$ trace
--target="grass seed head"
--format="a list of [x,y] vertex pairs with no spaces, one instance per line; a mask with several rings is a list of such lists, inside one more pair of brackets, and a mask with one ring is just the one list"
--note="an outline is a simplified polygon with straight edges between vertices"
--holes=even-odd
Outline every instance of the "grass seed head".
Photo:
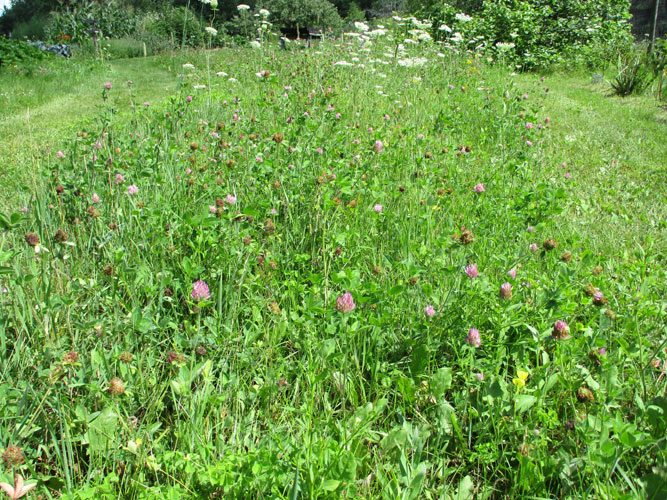
[[465,245],[468,245],[474,241],[474,235],[472,231],[468,229],[464,226],[461,226],[460,230],[460,234],[458,238],[461,243]]
[[62,243],[66,241],[67,241],[67,233],[61,229],[58,229],[54,238],[58,243]]

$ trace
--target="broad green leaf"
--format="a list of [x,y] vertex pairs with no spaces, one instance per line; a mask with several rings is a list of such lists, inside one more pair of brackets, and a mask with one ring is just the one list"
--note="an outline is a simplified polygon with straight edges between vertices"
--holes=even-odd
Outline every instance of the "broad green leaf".
[[91,452],[101,452],[106,450],[112,446],[113,441],[118,424],[118,418],[113,407],[107,407],[88,423],[87,439]]
[[515,403],[515,407],[518,413],[522,413],[530,409],[534,405],[537,400],[538,399],[534,396],[526,394],[521,394],[516,397]]

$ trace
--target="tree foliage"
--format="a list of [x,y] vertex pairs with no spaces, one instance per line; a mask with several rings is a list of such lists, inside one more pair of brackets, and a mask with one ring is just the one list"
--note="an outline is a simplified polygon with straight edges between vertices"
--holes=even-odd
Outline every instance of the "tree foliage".
[[[12,5],[0,19],[0,30],[5,33],[13,32],[17,36],[45,33],[47,37],[68,36],[75,42],[83,40],[90,31],[89,20],[95,18],[103,35],[113,38],[131,36],[151,46],[158,47],[165,43],[181,43],[185,31],[185,44],[196,45],[202,43],[201,27],[213,24],[222,33],[243,38],[252,37],[257,33],[259,18],[254,14],[264,7],[271,12],[269,20],[275,28],[331,28],[334,32],[343,28],[342,13],[349,21],[391,17],[395,13],[413,13],[419,17],[434,20],[432,38],[445,41],[453,34],[440,28],[444,24],[474,45],[465,48],[484,47],[492,52],[501,46],[504,59],[525,69],[551,65],[587,53],[592,59],[609,60],[618,48],[630,40],[630,0],[330,0],[244,0],[251,8],[241,13],[236,6],[242,0],[218,0],[217,9],[202,0],[24,0],[13,0]],[[645,10],[647,0],[634,0],[635,8]],[[26,24],[37,18],[41,23]],[[49,19],[49,26],[44,30],[45,19]]]
[[434,22],[433,37],[442,39],[451,36],[449,31],[439,29],[443,24],[454,31],[461,33],[466,40],[473,40],[476,46],[481,44],[488,49],[501,49],[504,58],[519,65],[524,69],[546,66],[564,61],[576,54],[593,51],[604,52],[610,47],[624,46],[630,41],[629,0],[485,0],[477,12],[471,12],[472,16],[461,16],[459,11],[453,4],[445,3],[434,7],[427,13]]
[[305,27],[331,28],[336,31],[342,27],[342,20],[335,6],[327,0],[272,0],[267,3],[267,7],[271,14],[271,21],[275,24],[282,27],[289,26],[304,28]]

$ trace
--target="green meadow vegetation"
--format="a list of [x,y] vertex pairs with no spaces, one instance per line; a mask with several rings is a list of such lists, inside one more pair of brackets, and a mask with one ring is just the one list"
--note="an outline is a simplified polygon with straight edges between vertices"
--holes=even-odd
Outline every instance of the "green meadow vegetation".
[[423,22],[397,17],[372,28],[358,22],[354,32],[312,44],[288,42],[285,50],[266,34],[248,46],[176,51],[135,59],[50,58],[0,71],[0,312],[0,435],[2,466],[0,485],[9,498],[117,499],[281,498],[288,499],[658,499],[667,498],[667,109],[651,92],[614,97],[611,84],[619,74],[603,66],[601,80],[584,66],[526,72],[503,53],[465,50],[459,41],[434,43]]

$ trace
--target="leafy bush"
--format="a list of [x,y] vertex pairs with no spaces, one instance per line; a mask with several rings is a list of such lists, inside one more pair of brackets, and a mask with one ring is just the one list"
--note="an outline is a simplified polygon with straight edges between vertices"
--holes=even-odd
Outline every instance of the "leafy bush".
[[338,12],[333,4],[326,0],[272,0],[267,7],[271,13],[270,20],[279,27],[307,27],[330,28],[334,31],[339,31],[342,27],[342,20]]
[[224,30],[230,35],[236,38],[238,38],[237,43],[247,43],[248,37],[252,36],[257,33],[260,28],[260,22],[258,17],[256,17],[247,11],[240,11],[230,19],[231,20],[224,23]]
[[612,89],[614,94],[623,97],[643,92],[650,83],[650,72],[648,68],[644,63],[640,55],[636,55],[624,60],[619,57],[619,61],[618,66],[619,70],[618,74],[611,83]]
[[42,16],[33,16],[32,18],[24,22],[18,23],[14,28],[12,32],[12,37],[16,39],[41,40],[45,38],[46,28],[51,21],[50,16],[40,17]]
[[653,52],[647,55],[647,63],[655,78],[664,73],[667,68],[667,39],[663,40],[657,40],[655,44]]
[[496,0],[483,2],[481,11],[473,17],[463,15],[453,6],[447,3],[430,11],[434,20],[432,36],[437,39],[449,36],[449,30],[441,30],[442,23],[455,32],[459,32],[465,39],[480,43],[489,51],[501,54],[510,62],[524,69],[543,67],[569,60],[577,54],[585,53],[588,46],[595,46],[598,50],[592,55],[599,54],[600,47],[615,47],[630,40],[629,5],[628,0],[607,0],[602,2],[590,0]]
[[21,38],[25,36],[31,37],[34,36],[34,28],[30,25],[34,22],[36,26],[43,22],[48,21],[50,12],[55,4],[52,0],[13,0],[11,1],[4,1],[0,4],[5,6],[4,10],[0,6],[0,34],[8,35],[11,34],[13,38]]
[[[667,60],[665,48],[667,47],[667,43],[663,42],[657,45],[655,50],[651,53],[647,53],[645,46],[641,45],[633,46],[623,53],[619,54],[617,63],[618,73],[611,83],[613,94],[623,97],[644,92],[657,77],[661,76],[667,66]],[[658,89],[659,96],[661,89]]]
[[32,46],[25,42],[17,40],[10,40],[0,36],[0,66],[20,64],[41,60],[48,57],[49,53]]
[[203,28],[195,14],[184,7],[181,7],[169,10],[161,15],[151,23],[146,26],[146,31],[167,40],[173,39],[179,45],[183,43],[189,46],[202,46],[204,39],[204,35]]

